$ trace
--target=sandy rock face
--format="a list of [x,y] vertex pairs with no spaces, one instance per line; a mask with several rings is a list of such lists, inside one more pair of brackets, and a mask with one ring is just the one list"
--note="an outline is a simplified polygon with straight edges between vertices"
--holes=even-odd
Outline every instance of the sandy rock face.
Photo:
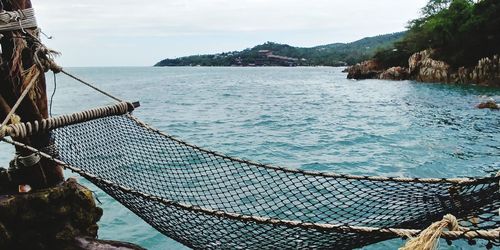
[[347,78],[350,79],[374,79],[378,78],[378,75],[383,72],[383,68],[377,61],[373,60],[369,60],[357,64],[347,69],[348,74]]
[[409,69],[411,77],[417,81],[426,82],[456,83],[467,84],[476,84],[488,86],[500,86],[500,59],[498,55],[481,59],[474,68],[469,68],[461,67],[457,70],[452,68],[450,65],[445,62],[432,59],[433,50],[426,50],[413,54],[409,59]]
[[475,67],[471,69],[460,67],[456,75],[456,83],[472,83],[481,85],[492,86],[500,86],[500,58],[498,55],[494,55],[494,56],[481,59]]
[[418,81],[425,82],[441,82],[446,83],[450,82],[451,66],[445,62],[432,59],[433,50],[426,50],[413,54],[409,59],[409,71],[410,75]]
[[472,68],[461,67],[458,69],[452,67],[446,62],[433,59],[434,50],[428,49],[414,54],[408,59],[409,68],[399,67],[394,67],[384,70],[380,63],[375,60],[369,60],[355,65],[346,69],[348,73],[347,79],[373,79],[396,80],[415,80],[421,82],[448,83],[475,84],[489,86],[495,86],[500,87],[500,56],[496,55],[479,60],[476,66]]

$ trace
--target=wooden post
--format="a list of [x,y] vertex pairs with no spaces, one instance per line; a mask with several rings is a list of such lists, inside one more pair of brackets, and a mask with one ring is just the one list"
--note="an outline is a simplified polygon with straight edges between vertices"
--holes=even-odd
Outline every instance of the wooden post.
[[[97,240],[97,222],[102,214],[102,210],[96,206],[92,192],[88,189],[78,184],[73,179],[65,182],[61,167],[48,160],[42,159],[33,166],[17,166],[7,171],[0,171],[0,249],[79,249],[98,250],[103,249],[143,250],[143,248],[129,243]],[[36,84],[17,110],[16,114],[22,122],[41,120],[48,117],[46,86],[43,69],[34,63],[33,59],[37,44],[32,38],[27,38],[22,30],[0,32],[4,36],[0,40],[2,51],[0,58],[0,121],[4,119],[16,102],[21,94],[32,80],[36,80]],[[42,134],[24,139],[18,138],[12,139],[37,148],[43,148],[51,144],[50,134]],[[0,0],[1,6],[7,11],[27,9],[31,7],[31,0]],[[35,189],[53,187],[42,190],[36,190],[28,194],[11,194],[17,192],[18,186],[27,184]],[[16,152],[20,158],[33,156],[32,152],[16,147]],[[38,38],[38,31],[34,29],[24,29],[32,35]],[[64,182],[60,185],[55,185]]]
[[[42,68],[35,64],[33,58],[37,44],[21,30],[1,32],[3,36],[0,40],[2,51],[0,63],[0,119],[3,120],[20,96],[31,80],[36,80],[35,85],[16,111],[16,115],[20,118],[21,122],[40,120],[48,117],[48,109],[45,76]],[[17,166],[10,169],[13,177],[11,183],[0,183],[1,187],[9,189],[17,189],[19,185],[29,185],[35,189],[53,186],[65,180],[61,167],[50,161],[42,159],[33,166],[23,166],[19,167],[18,161],[14,159],[10,166]],[[41,134],[24,139],[16,138],[12,138],[15,140],[37,148],[43,148],[49,146],[50,142],[50,134]],[[3,9],[7,11],[27,9],[31,7],[31,0],[0,0],[2,4]],[[16,154],[21,157],[26,157],[32,155],[32,152],[16,147]],[[38,30],[34,28],[24,30],[33,36],[38,37]],[[40,73],[36,79],[33,78],[33,72]]]

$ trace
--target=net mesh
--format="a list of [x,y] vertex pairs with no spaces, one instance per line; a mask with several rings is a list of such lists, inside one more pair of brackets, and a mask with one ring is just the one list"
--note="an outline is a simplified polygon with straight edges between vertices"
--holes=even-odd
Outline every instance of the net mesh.
[[[307,172],[263,165],[225,156],[193,146],[161,133],[139,122],[130,114],[101,118],[52,130],[55,143],[46,152],[91,175],[99,176],[99,179],[89,179],[162,233],[192,248],[243,249],[304,248],[333,249],[350,249],[393,238],[398,236],[381,230],[386,228],[423,229],[449,213],[458,217],[461,225],[472,230],[499,229],[499,177],[493,177],[465,183],[442,181],[427,182],[416,179],[412,181],[399,181],[394,179],[378,180],[369,177],[359,178]],[[364,232],[356,227],[380,228],[379,231]]]

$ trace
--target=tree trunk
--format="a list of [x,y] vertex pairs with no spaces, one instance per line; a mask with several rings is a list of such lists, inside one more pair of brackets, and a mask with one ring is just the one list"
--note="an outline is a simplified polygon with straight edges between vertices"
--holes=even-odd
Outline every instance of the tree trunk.
[[[42,68],[35,64],[33,58],[37,45],[35,41],[20,30],[1,32],[3,36],[0,41],[2,49],[0,64],[0,118],[2,122],[31,80],[37,80],[35,84],[29,93],[18,108],[16,114],[22,122],[41,120],[48,117],[48,109],[45,76]],[[17,189],[19,185],[29,185],[33,188],[37,189],[52,186],[64,180],[61,167],[50,161],[43,159],[33,166],[19,166],[16,162],[17,157],[11,162],[11,166],[15,165],[17,167],[10,169],[14,177],[11,183],[0,183],[0,186],[10,189]],[[24,138],[12,138],[15,140],[37,148],[43,148],[49,146],[50,142],[50,133],[46,133]],[[31,7],[31,0],[1,0],[3,9],[7,11],[27,9]],[[16,154],[21,157],[31,156],[32,152],[20,148],[16,148]],[[37,29],[32,28],[24,30],[37,38],[39,34]],[[34,75],[39,77],[34,79]]]

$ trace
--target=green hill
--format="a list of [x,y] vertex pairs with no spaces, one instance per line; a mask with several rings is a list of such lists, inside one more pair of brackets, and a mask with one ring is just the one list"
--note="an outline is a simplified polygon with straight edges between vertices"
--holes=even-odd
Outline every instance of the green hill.
[[196,55],[171,59],[166,59],[159,62],[154,66],[259,66],[336,66],[351,65],[370,58],[379,50],[383,48],[392,47],[395,42],[400,40],[405,34],[405,31],[396,33],[364,38],[360,40],[350,43],[336,43],[308,48],[290,46],[290,45],[269,42],[241,51],[226,52],[217,54],[205,55]]

